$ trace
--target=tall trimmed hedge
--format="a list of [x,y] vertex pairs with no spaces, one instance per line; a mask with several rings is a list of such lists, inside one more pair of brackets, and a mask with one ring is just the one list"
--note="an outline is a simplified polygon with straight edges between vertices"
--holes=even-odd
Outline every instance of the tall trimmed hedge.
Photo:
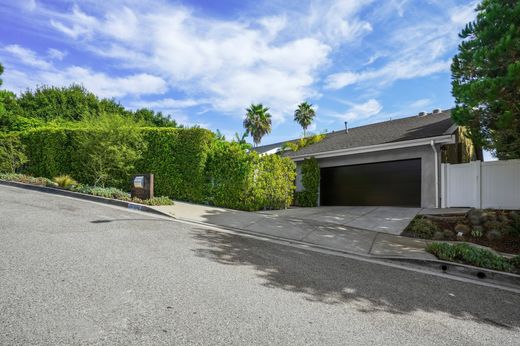
[[162,128],[148,128],[144,130],[144,139],[147,144],[147,149],[136,166],[138,171],[144,173],[153,173],[155,181],[155,191],[157,195],[169,196],[174,199],[196,202],[205,202],[205,166],[211,143],[214,136],[210,131],[198,128],[186,129]]
[[208,185],[207,192],[209,202],[215,205],[237,209],[247,210],[276,209],[288,208],[291,204],[294,191],[294,180],[296,176],[295,165],[291,159],[281,157],[277,155],[269,155],[261,156],[255,151],[247,152],[243,145],[221,141],[215,141],[209,156],[206,168],[206,173]]
[[[179,200],[203,203],[244,210],[279,209],[291,206],[294,190],[295,166],[292,160],[275,155],[260,156],[254,151],[249,152],[243,145],[218,140],[212,132],[198,128],[185,129],[167,128],[139,128],[144,145],[140,157],[136,162],[132,162],[133,172],[127,170],[113,171],[113,182],[129,182],[131,175],[139,173],[153,173],[155,177],[155,193]],[[81,140],[87,133],[94,131],[96,136],[112,136],[112,132],[96,129],[74,129],[41,128],[19,133],[21,141],[25,146],[28,161],[21,171],[31,175],[49,178],[64,174],[68,174],[82,183],[92,184],[91,178],[85,174],[85,163],[89,163],[90,153]]]
[[301,165],[302,183],[304,190],[297,193],[297,202],[299,206],[306,207],[316,207],[318,200],[318,195],[320,180],[320,169],[317,160],[313,157],[304,160]]

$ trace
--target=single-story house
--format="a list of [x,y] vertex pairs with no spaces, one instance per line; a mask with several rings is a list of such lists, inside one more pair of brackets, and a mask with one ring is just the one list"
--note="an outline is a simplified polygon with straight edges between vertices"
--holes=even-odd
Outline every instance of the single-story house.
[[[463,163],[475,158],[475,150],[464,134],[465,130],[454,123],[451,117],[451,110],[434,109],[431,113],[422,112],[417,115],[353,128],[348,128],[327,133],[322,141],[294,151],[280,153],[296,161],[298,175],[296,183],[297,191],[302,190],[300,164],[305,158],[313,157],[317,159],[321,171],[319,197],[318,205],[398,206],[431,208],[440,206],[440,163]],[[280,151],[284,142],[254,148],[260,154],[273,154]]]

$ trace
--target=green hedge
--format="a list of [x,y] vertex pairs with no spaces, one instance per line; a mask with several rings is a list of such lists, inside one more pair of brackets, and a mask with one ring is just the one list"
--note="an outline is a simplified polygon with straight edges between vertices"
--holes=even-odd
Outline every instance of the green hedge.
[[319,166],[317,160],[313,157],[306,159],[302,162],[301,167],[302,183],[304,190],[300,191],[296,194],[297,204],[302,207],[316,207],[318,200],[318,195],[320,180],[320,171]]
[[[119,188],[127,188],[132,174],[141,173],[153,173],[155,177],[155,194],[175,199],[245,210],[278,209],[290,206],[294,191],[295,165],[291,160],[277,155],[261,156],[242,145],[218,140],[212,132],[198,128],[185,129],[167,128],[139,128],[140,136],[133,137],[143,141],[143,145],[136,145],[139,149],[139,159],[129,164],[130,170],[116,167],[111,169],[109,184]],[[93,184],[92,177],[86,173],[85,164],[91,162],[92,144],[85,146],[85,136],[90,139],[106,136],[114,139],[107,149],[117,149],[117,140],[124,140],[124,136],[116,130],[84,129],[66,129],[49,127],[20,132],[19,136],[26,149],[27,163],[22,167],[21,172],[32,175],[51,179],[56,176],[66,174],[85,184]]]
[[174,199],[195,202],[205,202],[205,170],[206,161],[214,135],[208,130],[197,128],[186,129],[166,128],[145,128],[144,133],[144,140],[147,144],[147,148],[136,166],[138,172],[154,174],[156,194],[170,197]]
[[[142,136],[145,145],[141,157],[135,164],[135,172],[150,172],[156,174],[157,188],[157,194],[162,194],[185,200],[201,200],[204,183],[204,165],[212,135],[210,131],[202,129],[141,128]],[[27,161],[21,172],[31,175],[52,178],[58,175],[67,174],[83,183],[93,184],[85,174],[84,163],[89,161],[88,153],[80,145],[80,138],[86,134],[104,136],[116,136],[113,132],[94,129],[78,129],[40,128],[20,133],[19,137],[26,148]],[[115,180],[129,181],[130,175],[114,177]]]
[[208,202],[214,205],[243,210],[280,209],[289,207],[292,202],[292,197],[294,190],[295,166],[292,160],[275,155],[260,156],[254,151],[248,152],[244,146],[237,143],[231,143],[223,141],[215,141],[210,152],[206,168]]

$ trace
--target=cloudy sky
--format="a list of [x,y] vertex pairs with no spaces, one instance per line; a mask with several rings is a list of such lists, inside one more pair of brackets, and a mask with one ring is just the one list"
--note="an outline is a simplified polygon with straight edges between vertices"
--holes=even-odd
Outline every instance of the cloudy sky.
[[474,18],[475,1],[427,0],[273,0],[261,1],[224,0],[172,1],[159,0],[101,1],[0,0],[0,61],[5,67],[3,87],[18,92],[43,84],[61,86],[79,82],[99,96],[114,98],[129,108],[147,107],[170,114],[181,123],[219,129],[229,137],[241,131],[245,108],[252,102],[269,106],[273,117],[273,132],[261,142],[265,144],[299,136],[302,130],[291,119],[296,105],[306,99],[317,107],[317,118],[311,130],[318,132],[343,128],[344,120],[355,126],[452,106],[449,65],[459,42],[458,33],[465,24]]

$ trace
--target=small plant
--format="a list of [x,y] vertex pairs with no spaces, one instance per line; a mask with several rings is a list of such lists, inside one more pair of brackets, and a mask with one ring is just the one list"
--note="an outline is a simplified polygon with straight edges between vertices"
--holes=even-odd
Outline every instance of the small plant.
[[410,233],[414,236],[419,238],[432,239],[436,232],[442,232],[442,230],[434,223],[432,221],[422,217],[416,217],[407,228],[406,231]]
[[440,259],[443,260],[467,264],[490,269],[511,272],[513,272],[519,269],[520,260],[516,258],[510,259],[500,256],[488,250],[474,247],[464,243],[460,244],[432,243],[426,246],[426,251],[430,252]]
[[62,175],[53,178],[53,182],[55,182],[59,187],[68,188],[69,188],[78,184],[73,178],[68,175]]
[[471,236],[475,238],[481,238],[484,234],[484,228],[481,226],[474,226],[472,230],[471,231]]

